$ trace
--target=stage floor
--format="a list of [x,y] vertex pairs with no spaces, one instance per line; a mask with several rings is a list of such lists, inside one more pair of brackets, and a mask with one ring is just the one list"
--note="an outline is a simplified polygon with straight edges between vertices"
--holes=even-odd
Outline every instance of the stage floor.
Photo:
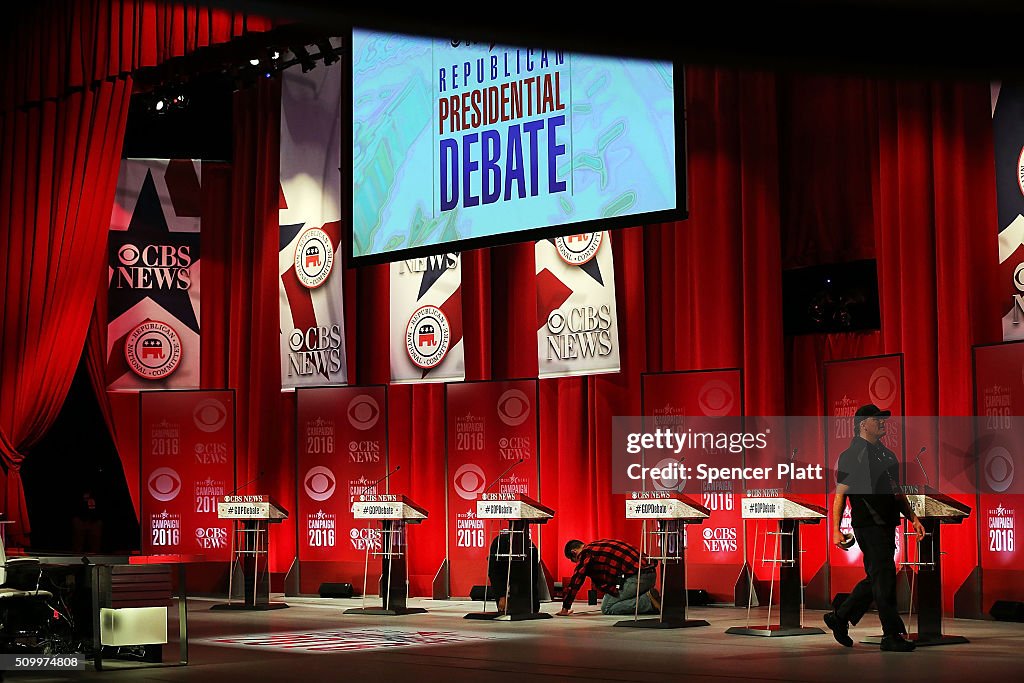
[[[363,604],[360,599],[275,598],[290,605],[289,609],[262,612],[210,611],[219,600],[193,599],[189,601],[190,665],[173,667],[107,661],[108,669],[64,674],[6,672],[7,680],[59,681],[71,680],[227,682],[236,681],[366,681],[373,683],[407,680],[419,683],[558,681],[824,681],[835,683],[878,680],[964,683],[968,680],[1011,680],[1019,676],[1024,659],[1024,624],[989,621],[947,620],[946,633],[967,636],[969,644],[921,648],[912,653],[879,652],[878,646],[860,644],[859,639],[879,633],[876,615],[870,614],[851,633],[857,643],[851,650],[837,645],[830,634],[775,638],[725,634],[726,628],[746,625],[746,609],[726,607],[691,608],[689,617],[710,622],[708,627],[665,630],[612,628],[619,617],[602,616],[597,607],[578,603],[573,617],[517,622],[493,622],[462,619],[467,612],[481,610],[480,602],[413,600],[410,606],[426,607],[429,613],[396,617],[344,615],[343,610]],[[171,620],[172,643],[165,647],[165,660],[177,657],[176,620]],[[806,611],[804,625],[821,626],[821,611]],[[764,622],[767,609],[752,610],[751,626]],[[542,611],[556,613],[559,603],[545,603]]]

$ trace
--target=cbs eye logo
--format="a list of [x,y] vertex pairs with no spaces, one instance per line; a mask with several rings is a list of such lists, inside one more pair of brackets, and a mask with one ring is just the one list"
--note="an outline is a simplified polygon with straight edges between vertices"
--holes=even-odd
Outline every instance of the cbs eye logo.
[[453,483],[458,494],[462,498],[466,500],[475,500],[478,494],[482,492],[485,486],[485,476],[482,468],[474,464],[465,464],[456,470],[453,479]]
[[150,494],[157,500],[163,502],[167,502],[173,500],[180,492],[182,487],[181,478],[175,470],[167,467],[161,467],[154,470],[150,475],[147,483]]
[[[682,492],[686,484],[686,480],[676,476],[655,477],[651,474],[651,481],[655,489],[661,491],[671,491]],[[658,462],[654,467],[662,471],[674,465],[681,467],[678,460],[671,458],[665,458]]]
[[118,259],[124,266],[133,266],[138,262],[141,255],[140,250],[134,245],[129,243],[120,247],[117,253]]
[[729,384],[721,380],[713,380],[706,383],[700,390],[698,394],[698,402],[703,414],[710,417],[721,417],[729,415],[734,405],[735,397],[732,389]]
[[508,426],[513,427],[520,425],[530,416],[530,402],[528,396],[523,392],[517,389],[510,389],[501,394],[497,402],[497,409],[498,415],[502,422]]
[[983,461],[983,472],[987,485],[992,492],[999,493],[1007,491],[1013,482],[1014,476],[1014,466],[1013,459],[1009,451],[1000,445],[988,451]]
[[870,377],[868,386],[871,402],[883,410],[888,409],[894,402],[896,397],[898,385],[894,373],[888,368],[880,367],[875,370]]
[[352,400],[349,405],[347,413],[349,421],[353,428],[365,431],[375,426],[380,418],[380,411],[378,403],[372,396],[365,394],[361,394]]
[[322,466],[313,466],[306,474],[303,483],[306,494],[312,499],[319,502],[326,501],[332,497],[336,488],[336,480],[334,474],[329,468]]
[[193,420],[197,428],[204,432],[210,433],[218,431],[223,427],[226,422],[228,416],[228,412],[223,403],[215,399],[205,399],[197,404],[193,411]]

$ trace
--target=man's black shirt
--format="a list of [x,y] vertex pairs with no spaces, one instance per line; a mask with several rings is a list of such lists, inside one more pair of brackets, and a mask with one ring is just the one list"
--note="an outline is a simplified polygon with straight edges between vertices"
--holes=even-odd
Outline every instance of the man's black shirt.
[[852,527],[879,526],[897,527],[900,520],[900,507],[897,499],[900,465],[894,453],[881,443],[873,444],[856,435],[849,446],[839,457],[836,476],[837,482],[849,486],[848,496],[850,502]]

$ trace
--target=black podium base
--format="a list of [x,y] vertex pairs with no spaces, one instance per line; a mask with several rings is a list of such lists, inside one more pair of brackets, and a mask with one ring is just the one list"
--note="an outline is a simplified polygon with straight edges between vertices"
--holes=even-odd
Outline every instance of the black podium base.
[[824,634],[824,630],[816,627],[783,627],[780,625],[765,625],[767,626],[744,627],[731,627],[725,631],[728,634],[767,637],[801,636],[808,635],[817,635]]
[[697,627],[707,626],[711,625],[705,620],[681,619],[674,619],[648,618],[646,619],[622,620],[615,623],[615,627],[647,628],[650,629],[667,629]]
[[[915,642],[918,647],[930,646],[962,644],[971,642],[965,637],[956,635],[936,635],[912,633],[907,635],[907,639]],[[881,635],[867,637],[860,641],[863,644],[871,644],[880,645],[882,639]]]
[[290,606],[285,603],[265,603],[249,604],[242,602],[235,602],[231,603],[221,603],[211,606],[211,610],[253,611],[267,611],[287,608]]
[[427,613],[427,610],[423,608],[413,608],[385,609],[381,607],[375,608],[354,608],[346,609],[342,614],[355,614],[381,616],[398,616]]
[[505,614],[501,612],[475,612],[464,615],[465,619],[492,621],[518,621],[553,618],[551,614],[538,612],[534,613]]

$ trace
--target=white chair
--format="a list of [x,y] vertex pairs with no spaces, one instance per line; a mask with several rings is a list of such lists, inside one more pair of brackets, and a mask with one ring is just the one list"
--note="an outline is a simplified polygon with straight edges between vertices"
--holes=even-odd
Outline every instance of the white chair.
[[29,598],[36,598],[46,600],[53,598],[52,592],[39,589],[42,573],[40,561],[36,558],[23,557],[7,558],[3,539],[0,537],[0,601],[7,600]]

